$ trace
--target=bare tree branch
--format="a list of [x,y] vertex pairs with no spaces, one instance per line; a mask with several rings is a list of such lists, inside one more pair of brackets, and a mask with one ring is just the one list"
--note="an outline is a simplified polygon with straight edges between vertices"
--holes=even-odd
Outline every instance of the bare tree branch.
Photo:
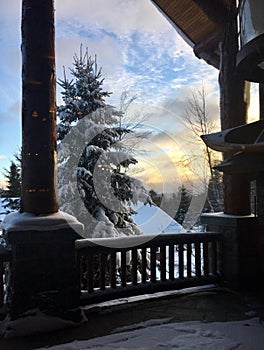
[[[201,143],[206,161],[208,165],[211,177],[211,182],[213,197],[215,198],[210,198],[210,194],[208,194],[208,201],[211,211],[219,210],[222,206],[222,197],[221,192],[219,188],[219,176],[213,168],[216,162],[216,158],[213,151],[202,142],[200,136],[204,134],[211,134],[214,130],[215,126],[209,116],[207,111],[206,98],[206,93],[203,85],[201,89],[193,90],[190,97],[187,98],[185,112],[183,118],[185,122],[186,127],[192,132],[195,137],[197,142]],[[190,168],[191,162],[184,164]],[[211,203],[213,200],[217,203],[215,206]]]

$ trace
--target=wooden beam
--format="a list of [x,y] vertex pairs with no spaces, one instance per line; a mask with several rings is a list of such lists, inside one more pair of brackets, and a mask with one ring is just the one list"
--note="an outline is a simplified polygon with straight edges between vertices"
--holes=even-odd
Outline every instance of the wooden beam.
[[220,57],[214,52],[203,52],[198,56],[196,56],[200,59],[203,59],[207,64],[211,65],[217,69],[219,69],[220,61]]
[[224,28],[213,32],[203,40],[197,44],[195,45],[193,49],[195,54],[199,57],[199,56],[202,52],[206,52],[215,50],[215,48],[219,46],[219,42],[222,40],[224,33]]
[[[247,105],[244,99],[245,95],[244,93],[245,85],[244,81],[237,71],[236,66],[236,55],[238,50],[237,35],[237,22],[232,8],[230,8],[229,19],[224,39],[220,44],[220,70],[219,74],[220,96],[220,108],[221,126],[222,130],[230,128],[247,123]],[[247,215],[251,213],[250,202],[250,184],[248,180],[240,175],[228,175],[224,174],[224,211],[226,214],[239,215]],[[230,157],[233,153],[227,153],[223,155],[225,159]]]
[[228,174],[242,174],[246,177],[251,180],[255,180],[258,176],[258,174],[264,172],[264,153],[260,152],[239,152],[230,158],[223,161],[215,166],[214,168]]
[[55,71],[54,26],[54,7],[53,0],[23,0],[22,5],[22,176],[21,211],[37,214],[48,214],[57,212],[58,208],[57,193],[56,162],[56,99],[55,88],[56,84]]
[[219,44],[220,40],[221,41],[223,36],[224,30],[225,29],[221,28],[218,30],[213,32],[203,40],[199,43],[194,46],[193,50],[195,55],[200,59],[204,59],[208,64],[212,65],[216,68],[219,69],[220,59],[219,55],[214,52],[218,48]]
[[210,20],[216,24],[221,25],[225,24],[227,22],[228,14],[227,8],[225,8],[221,2],[221,1],[216,0],[212,1],[204,0],[193,0],[193,1],[207,16]]

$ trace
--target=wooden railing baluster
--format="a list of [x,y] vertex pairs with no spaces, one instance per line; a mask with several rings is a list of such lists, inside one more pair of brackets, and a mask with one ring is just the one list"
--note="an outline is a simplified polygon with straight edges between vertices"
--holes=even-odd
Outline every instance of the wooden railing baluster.
[[175,259],[174,254],[175,256],[174,251],[174,244],[170,244],[169,247],[169,278],[171,281],[174,280],[174,274],[175,270],[174,263]]
[[215,241],[211,242],[211,267],[212,273],[213,275],[217,275],[217,243],[218,242]]
[[156,254],[157,248],[156,246],[152,246],[151,248],[150,255],[150,261],[151,277],[151,282],[154,283],[156,282]]
[[132,284],[135,285],[137,284],[137,265],[138,261],[137,256],[137,249],[133,248],[135,249],[132,249]]
[[[219,269],[217,257],[218,242],[220,242],[222,236],[217,233],[207,233],[163,234],[157,236],[125,237],[106,240],[107,245],[100,239],[100,244],[97,243],[97,239],[88,240],[78,240],[76,243],[76,255],[82,262],[85,258],[87,261],[87,268],[83,268],[83,276],[82,281],[85,280],[87,273],[87,289],[90,300],[108,300],[118,295],[125,296],[143,293],[151,293],[155,291],[159,291],[214,282],[219,281],[220,277],[217,273]],[[97,267],[99,262],[99,288],[94,286],[95,265]],[[121,256],[121,263],[119,260],[117,265],[117,254]],[[141,281],[137,280],[139,272],[141,275]],[[160,273],[157,278],[157,269],[159,269]],[[114,244],[121,247],[123,248],[115,248]],[[128,275],[131,276],[131,281],[128,281]],[[126,248],[126,239],[128,243]],[[112,242],[110,246],[107,243]]]
[[100,261],[99,266],[100,264],[99,282],[100,290],[104,290],[105,288],[105,277],[106,261],[106,255],[103,253],[101,253],[100,256]]
[[200,277],[201,275],[201,255],[200,244],[199,242],[195,242],[195,272],[197,277]]
[[178,244],[178,248],[179,264],[179,278],[182,279],[183,279],[184,275],[184,269],[183,252],[183,244],[181,243]]
[[121,254],[121,283],[122,287],[125,287],[126,285],[126,251],[122,251]]
[[161,245],[160,248],[160,269],[161,277],[161,281],[164,282],[166,281],[166,247],[165,245]]
[[191,243],[187,243],[187,277],[189,277],[189,279],[192,275],[192,245]]
[[142,248],[141,251],[141,260],[142,258],[141,262],[142,266],[141,277],[141,281],[142,283],[146,283],[147,277],[147,263],[146,248]]
[[92,293],[94,291],[93,282],[93,255],[90,253],[87,257],[87,287],[88,293]]
[[203,242],[203,268],[204,276],[207,277],[209,276],[209,263],[208,246],[208,242]]
[[112,288],[116,288],[116,252],[114,252],[110,254],[110,284]]

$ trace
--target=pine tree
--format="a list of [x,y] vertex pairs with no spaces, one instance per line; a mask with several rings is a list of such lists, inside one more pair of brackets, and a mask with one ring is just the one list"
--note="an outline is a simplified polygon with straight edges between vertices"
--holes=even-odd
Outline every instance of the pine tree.
[[180,198],[180,202],[179,207],[176,214],[174,218],[179,224],[183,224],[186,214],[189,208],[191,202],[192,196],[189,190],[183,185],[179,188],[178,195]]
[[[7,187],[3,195],[5,198],[3,202],[4,203],[5,203],[3,207],[6,209],[6,213],[8,213],[13,210],[18,210],[20,207],[20,203],[21,181],[21,168],[20,164],[17,164],[13,161],[12,160],[9,169],[5,169],[5,173],[4,173],[7,183]],[[17,160],[19,160],[19,156],[15,156]]]
[[151,189],[149,192],[149,194],[153,203],[157,206],[160,207],[162,199],[162,195],[157,193],[155,190]]
[[[64,104],[57,107],[57,112],[60,122],[58,126],[58,139],[62,140],[59,145],[59,196],[62,203],[61,208],[64,211],[74,215],[85,224],[85,235],[89,237],[107,237],[136,234],[142,233],[131,217],[133,211],[129,204],[136,201],[142,194],[142,184],[137,180],[128,176],[125,170],[132,164],[137,163],[136,159],[125,152],[122,145],[120,136],[130,132],[130,130],[120,127],[119,117],[123,114],[105,103],[105,98],[111,95],[102,89],[103,82],[101,70],[97,66],[96,58],[92,59],[87,50],[83,56],[81,47],[80,56],[74,55],[74,68],[70,70],[72,80],[67,79],[64,73],[64,80],[58,82],[64,90],[62,93]],[[80,196],[85,206],[80,207]],[[79,195],[75,195],[78,188]]]
[[80,50],[80,57],[76,53],[73,58],[74,60],[73,64],[74,68],[69,70],[73,78],[72,80],[68,80],[64,67],[64,80],[59,80],[58,83],[63,89],[62,93],[64,104],[57,107],[57,111],[60,122],[58,125],[58,140],[62,140],[69,131],[73,123],[81,119],[101,107],[105,107],[105,98],[111,95],[108,91],[103,91],[102,87],[104,79],[102,79],[102,71],[97,66],[96,55],[94,61],[89,55],[87,49],[83,56],[81,45]]

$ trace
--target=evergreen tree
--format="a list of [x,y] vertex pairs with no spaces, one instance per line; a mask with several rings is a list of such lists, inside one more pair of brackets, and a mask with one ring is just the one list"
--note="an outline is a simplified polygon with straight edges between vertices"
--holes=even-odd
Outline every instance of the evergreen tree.
[[109,97],[111,95],[108,91],[103,91],[102,87],[103,83],[101,68],[98,70],[96,58],[93,61],[87,50],[83,56],[81,45],[80,50],[80,54],[79,58],[76,53],[73,58],[74,59],[73,64],[74,68],[69,70],[74,79],[69,80],[66,75],[65,68],[64,69],[64,80],[59,80],[58,83],[63,89],[62,96],[64,104],[57,107],[57,111],[60,122],[58,125],[58,140],[62,140],[69,131],[73,123],[81,119],[101,107],[105,107],[105,97]]
[[[21,181],[21,168],[20,164],[21,163],[17,164],[13,161],[12,160],[9,169],[5,169],[5,173],[4,173],[7,183],[7,187],[3,195],[5,198],[3,202],[4,203],[4,208],[6,209],[6,213],[8,213],[13,210],[18,210],[20,207],[20,203]],[[19,160],[19,156],[15,156],[17,160]]]
[[[64,80],[58,81],[64,90],[62,93],[64,104],[57,107],[57,112],[60,122],[58,126],[58,139],[62,140],[59,145],[59,197],[62,202],[61,209],[78,217],[79,220],[85,224],[85,234],[89,237],[109,237],[142,233],[131,217],[133,211],[129,204],[145,196],[141,183],[137,180],[128,176],[126,170],[130,164],[136,164],[136,159],[126,154],[121,142],[121,136],[131,131],[120,126],[120,118],[123,114],[105,103],[105,98],[111,95],[102,89],[103,82],[101,70],[97,68],[96,57],[94,61],[88,54],[88,50],[83,56],[81,48],[80,56],[74,55],[74,68],[70,70],[72,80],[68,80],[64,73]],[[79,198],[75,194],[77,188],[85,207],[81,208]],[[73,168],[75,163],[77,170]]]
[[180,202],[179,207],[176,214],[174,218],[179,224],[183,224],[186,214],[189,208],[191,202],[192,196],[188,189],[183,185],[179,188],[178,195],[180,198]]
[[151,189],[149,192],[149,194],[153,203],[157,206],[160,207],[162,199],[162,195],[157,193],[155,190]]
[[4,194],[5,192],[4,188],[1,187],[0,190],[0,198],[3,197],[4,197]]

